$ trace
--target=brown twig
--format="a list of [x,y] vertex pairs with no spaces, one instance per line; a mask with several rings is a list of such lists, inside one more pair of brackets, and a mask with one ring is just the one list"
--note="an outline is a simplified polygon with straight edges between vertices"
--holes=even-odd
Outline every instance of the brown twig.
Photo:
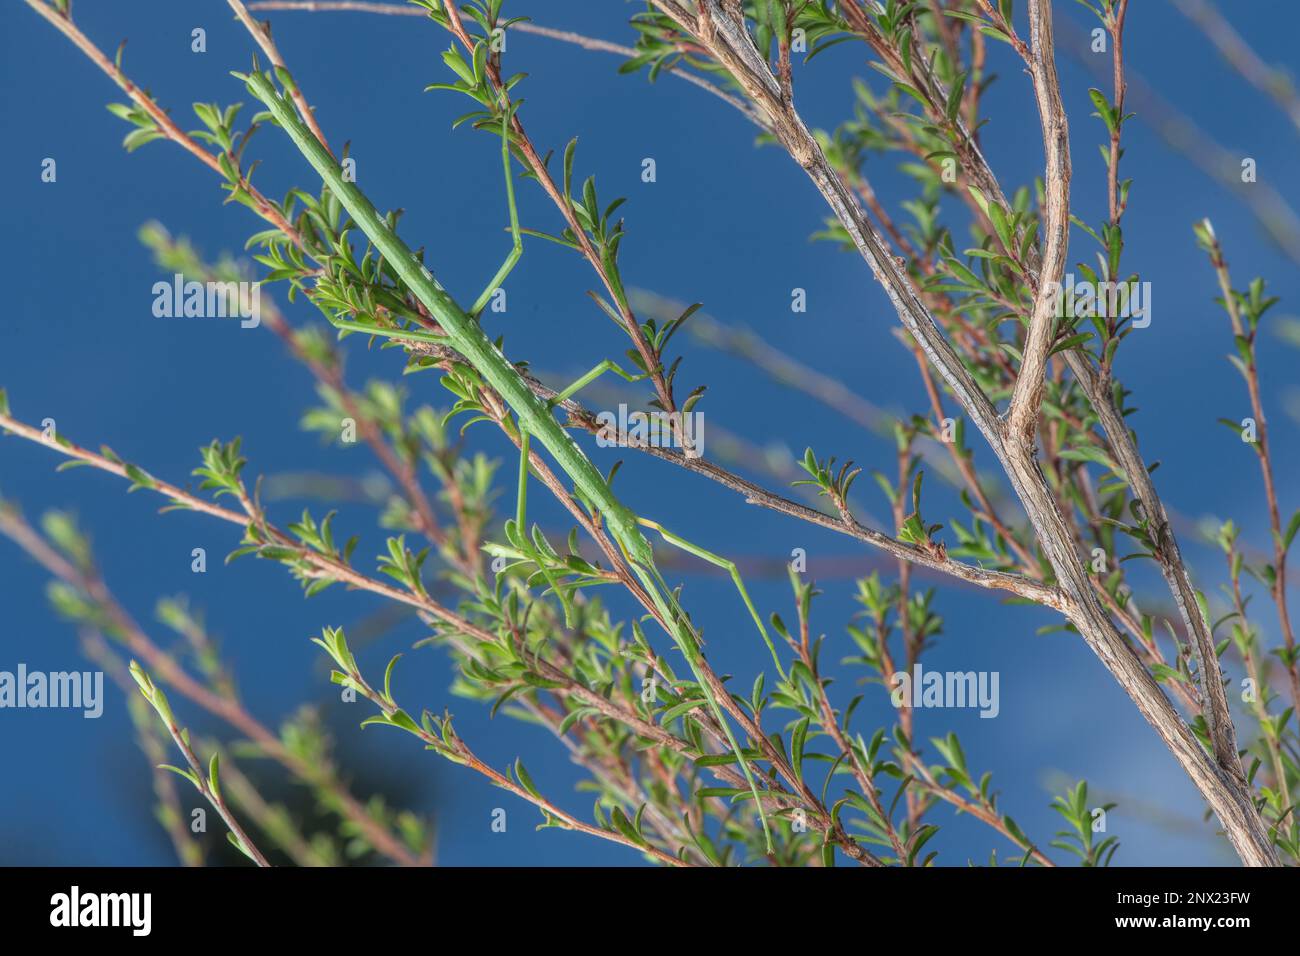
[[1258,362],[1255,346],[1255,330],[1246,328],[1241,316],[1239,302],[1232,286],[1228,265],[1219,242],[1211,232],[1209,252],[1221,295],[1223,307],[1227,311],[1236,340],[1250,343],[1249,360],[1242,362],[1253,417],[1256,423],[1255,450],[1258,457],[1264,489],[1273,549],[1274,574],[1270,589],[1276,607],[1284,644],[1287,650],[1286,665],[1293,705],[1300,709],[1300,669],[1297,665],[1295,636],[1289,610],[1287,587],[1288,550],[1284,537],[1267,424],[1260,386]]
[[[64,16],[43,0],[24,0],[27,4],[73,42],[81,52],[105,73],[127,96],[147,113],[163,136],[180,146],[225,180],[226,174],[217,155],[203,148],[180,129],[156,101],[133,83],[119,67],[99,50],[72,21],[70,16]],[[258,214],[298,245],[302,244],[301,237],[276,205],[255,188],[241,171],[238,178],[238,186],[253,200]]]
[[[271,37],[270,23],[257,23],[251,16],[241,0],[227,0],[237,17],[267,56],[273,66],[288,73],[288,68]],[[288,92],[299,114],[324,148],[333,154],[312,110],[296,83],[288,84]]]
[[[328,12],[356,12],[372,14],[428,18],[426,9],[401,4],[362,2],[358,0],[257,0],[248,4],[249,10],[268,11]],[[591,51],[608,53],[629,58],[636,56],[636,50],[624,45],[570,31],[560,30],[525,21],[510,24],[509,31],[543,37],[572,45]],[[668,64],[663,70],[668,74],[696,86],[727,103],[756,125],[763,125],[748,105],[705,78],[682,68],[680,64]]]

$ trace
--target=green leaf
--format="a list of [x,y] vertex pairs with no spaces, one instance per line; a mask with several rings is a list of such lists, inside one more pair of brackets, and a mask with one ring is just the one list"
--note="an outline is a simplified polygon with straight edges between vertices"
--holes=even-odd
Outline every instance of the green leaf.
[[383,695],[384,699],[391,703],[393,702],[391,691],[391,679],[396,664],[402,656],[400,653],[394,655],[386,667],[384,678],[384,688]]
[[796,778],[802,778],[802,768],[804,756],[804,748],[811,718],[804,716],[796,726],[791,739],[791,762]]
[[696,698],[679,703],[666,709],[660,716],[660,723],[666,725],[681,716],[693,710],[706,705],[707,701],[703,698]]
[[1300,509],[1293,515],[1283,535],[1283,550],[1288,551],[1298,531],[1300,531]]
[[907,862],[909,866],[914,865],[916,857],[925,845],[938,831],[939,827],[934,824],[923,824],[917,831],[907,852]]
[[967,73],[962,73],[951,89],[945,111],[950,122],[955,122],[960,109],[965,88],[967,77]]
[[201,789],[199,778],[191,769],[182,769],[170,764],[161,764],[156,768],[163,770],[170,771],[187,780],[198,789]]
[[148,489],[152,489],[156,487],[156,482],[154,478],[139,467],[126,462],[123,466],[127,476],[131,479],[132,483],[128,490],[133,491],[141,488]]
[[987,210],[996,233],[1004,249],[1009,253],[1013,254],[1017,251],[1012,232],[1011,226],[1001,205],[997,203],[990,203]]
[[231,831],[227,831],[227,841],[252,861],[257,862],[250,851],[236,835]]
[[524,765],[521,759],[516,759],[514,766],[515,774],[521,786],[531,795],[540,799],[541,795]]
[[447,66],[451,68],[465,83],[471,86],[475,86],[475,78],[471,69],[465,62],[456,48],[453,47],[442,53],[442,57]]
[[637,830],[619,807],[614,807],[611,813],[611,820],[617,830],[630,840],[639,846],[647,846],[647,841]]
[[1095,88],[1089,88],[1090,97],[1109,133],[1114,134],[1117,128],[1118,120],[1114,110],[1104,93]]
[[1008,833],[1022,848],[1028,849],[1032,846],[1031,842],[1011,816],[1003,816],[1003,823]]
[[128,152],[132,152],[151,141],[162,138],[163,134],[156,129],[142,129],[133,130],[124,137],[122,145]]

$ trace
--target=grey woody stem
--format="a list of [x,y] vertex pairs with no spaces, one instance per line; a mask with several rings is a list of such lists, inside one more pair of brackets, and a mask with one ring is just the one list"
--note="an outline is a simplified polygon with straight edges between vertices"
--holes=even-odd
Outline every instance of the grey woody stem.
[[1020,369],[1006,416],[1007,441],[1020,455],[1033,454],[1038,417],[1043,395],[1047,363],[1053,341],[1056,297],[1052,292],[1063,276],[1068,251],[1070,163],[1068,128],[1055,65],[1051,10],[1042,0],[1029,0],[1032,34],[1031,67],[1046,156],[1044,181],[1046,216],[1043,232],[1044,253]]
[[[653,0],[655,6],[673,18],[729,70],[771,125],[776,138],[817,186],[889,297],[899,317],[1000,460],[1066,595],[1075,603],[1067,616],[1159,735],[1217,815],[1238,855],[1246,865],[1278,865],[1276,854],[1233,749],[1231,762],[1223,751],[1225,728],[1220,722],[1214,737],[1217,760],[1209,755],[1115,627],[1096,596],[1051,489],[1038,464],[1033,445],[1009,444],[1000,418],[938,326],[905,273],[828,160],[790,101],[785,99],[768,66],[751,41],[744,24],[730,17],[718,0],[699,0],[697,16],[672,0]],[[1136,489],[1150,481],[1139,458],[1136,474],[1131,462],[1123,462]],[[1121,423],[1105,422],[1105,412],[1099,408],[1108,436],[1115,442],[1128,433]],[[1208,657],[1216,666],[1203,672],[1205,684],[1223,694],[1215,658]],[[1180,559],[1173,571],[1174,544],[1168,576],[1181,585],[1187,576]],[[1049,29],[1045,46],[1034,54],[1043,57],[1051,55]],[[1070,365],[1084,364],[1093,385],[1097,375],[1081,359]],[[1184,621],[1195,621],[1189,607],[1184,607]],[[1176,587],[1175,594],[1182,606],[1185,591]],[[1039,9],[1038,19],[1051,15]],[[1090,397],[1102,391],[1094,385]],[[1229,717],[1225,733],[1232,734]]]

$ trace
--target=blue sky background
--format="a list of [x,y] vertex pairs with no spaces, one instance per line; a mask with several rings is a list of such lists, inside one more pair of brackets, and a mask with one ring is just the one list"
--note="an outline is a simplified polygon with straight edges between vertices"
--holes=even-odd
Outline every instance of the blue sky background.
[[[242,434],[251,475],[309,471],[363,477],[373,469],[365,452],[324,446],[297,426],[313,385],[272,334],[228,322],[153,318],[151,284],[163,277],[134,233],[155,218],[211,256],[238,249],[261,222],[222,199],[213,174],[166,142],[127,155],[118,145],[126,128],[102,106],[122,98],[108,80],[33,12],[11,4],[3,33],[3,136],[5,311],[0,323],[0,379],[18,416],[32,423],[51,416],[74,442],[111,447],[161,477],[184,483],[203,443]],[[557,150],[578,135],[577,175],[596,173],[602,199],[628,196],[622,263],[627,283],[705,307],[898,413],[925,407],[913,363],[891,335],[896,319],[859,258],[807,240],[827,215],[819,195],[783,152],[753,148],[753,128],[723,104],[676,80],[617,75],[618,58],[513,34],[507,66],[526,73],[524,119],[536,143]],[[185,592],[205,611],[254,714],[274,725],[307,699],[325,704],[345,763],[360,779],[437,818],[440,861],[449,864],[634,864],[627,850],[558,831],[535,832],[533,810],[396,735],[357,729],[364,705],[339,705],[309,637],[325,625],[354,626],[382,606],[369,596],[333,592],[306,604],[291,579],[268,563],[220,564],[238,533],[197,514],[156,515],[159,501],[87,468],[56,475],[51,453],[13,438],[0,443],[0,492],[33,516],[50,507],[73,509],[93,536],[111,587],[142,621],[159,596]],[[1243,387],[1224,357],[1232,342],[1190,223],[1208,214],[1225,244],[1238,286],[1260,273],[1288,312],[1300,291],[1295,271],[1234,198],[1165,146],[1138,118],[1126,130],[1125,174],[1136,180],[1125,222],[1125,263],[1154,284],[1154,322],[1125,345],[1119,374],[1135,392],[1142,446],[1170,506],[1186,516],[1234,516],[1259,545],[1268,540],[1254,455],[1214,419],[1248,414]],[[992,771],[1006,811],[1043,844],[1058,826],[1045,782],[1053,772],[1084,778],[1121,802],[1110,823],[1123,842],[1116,863],[1231,863],[1235,858],[1200,825],[1177,831],[1151,823],[1146,807],[1194,821],[1201,807],[1192,787],[1097,661],[1076,638],[1034,635],[1050,614],[1002,606],[986,594],[944,586],[937,605],[948,624],[927,666],[1001,672],[1001,716],[983,721],[970,712],[919,712],[922,735],[960,731],[972,768]],[[475,295],[507,252],[498,148],[489,136],[447,129],[465,102],[421,89],[444,78],[445,34],[418,18],[273,13],[278,43],[333,142],[351,141],[360,183],[379,206],[406,208],[401,231],[461,299]],[[148,774],[115,687],[101,720],[58,711],[0,711],[0,863],[169,864],[171,851],[152,819]],[[1259,176],[1298,204],[1295,128],[1230,69],[1167,2],[1133,3],[1126,38],[1127,61],[1225,147],[1258,160]],[[125,69],[189,127],[188,103],[248,99],[228,70],[247,68],[253,45],[222,3],[76,4],[79,24],[106,51],[127,37]],[[619,476],[626,501],[716,551],[775,561],[805,547],[812,570],[873,559],[846,539],[745,505],[728,491],[662,463],[634,458]],[[584,293],[596,282],[585,263],[558,247],[533,242],[508,284],[509,312],[491,319],[511,353],[559,376],[573,376],[624,345]],[[893,471],[891,445],[770,382],[746,363],[692,346],[678,382],[707,382],[706,420],[765,445],[815,449]],[[452,667],[440,652],[407,655],[395,689],[411,706],[452,709],[464,738],[498,767],[522,754],[540,786],[581,816],[590,805],[562,748],[545,734],[448,695]],[[0,541],[0,670],[81,668],[74,631],[51,614],[42,596],[47,575],[6,541]],[[1001,75],[987,98],[984,151],[1008,188],[1041,173],[1042,151],[1026,78],[996,44],[990,52]],[[686,575],[688,601],[709,634],[713,660],[747,686],[762,658],[729,583],[710,575]],[[1086,89],[1097,82],[1070,55],[1059,59],[1074,150],[1073,212],[1094,223],[1104,212],[1104,173]],[[811,125],[831,127],[851,115],[851,77],[868,75],[860,47],[845,43],[797,72],[797,101]],[[508,0],[507,11],[627,44],[635,3]],[[1261,360],[1280,475],[1296,473],[1295,427],[1281,409],[1296,376],[1295,351],[1266,333]],[[1231,19],[1267,62],[1287,63],[1297,16],[1290,2],[1232,3]],[[265,192],[317,185],[285,139],[265,130],[253,143]],[[999,836],[938,810],[940,863],[957,864],[1010,848]],[[843,627],[854,609],[850,576],[826,577],[814,624],[829,635],[827,660],[853,653]],[[534,185],[519,188],[524,225],[554,232],[558,215]],[[887,156],[867,168],[890,207],[912,193]],[[349,381],[396,374],[396,360],[350,348]],[[362,535],[359,562],[383,547],[370,512],[349,507],[339,520]],[[791,616],[788,584],[780,579],[750,582],[761,609]],[[373,669],[423,635],[408,625],[369,650],[362,663]],[[1206,590],[1218,589],[1221,560],[1196,546],[1186,548]],[[855,717],[865,735],[893,714],[879,692]],[[413,400],[444,405],[445,392],[425,376],[408,381]],[[961,516],[933,483],[928,511]],[[503,805],[511,815],[506,834],[490,832],[490,811]],[[1076,3],[1059,3],[1057,17],[1092,27]],[[190,573],[193,547],[208,549],[208,574]],[[791,288],[808,290],[808,313],[790,313]],[[481,430],[481,447],[509,458],[504,441]],[[207,29],[207,53],[190,52],[190,30]],[[42,158],[57,159],[57,183],[40,182]],[[658,182],[640,182],[642,158],[656,159]],[[1071,262],[1092,254],[1090,240],[1076,233]],[[291,500],[272,507],[281,523],[302,508]],[[177,707],[195,729],[211,728],[191,706]],[[1297,507],[1292,482],[1282,479],[1283,510]],[[321,321],[313,309],[294,306],[292,321]],[[865,483],[859,487],[875,514],[887,510]],[[858,674],[842,672],[841,698]]]

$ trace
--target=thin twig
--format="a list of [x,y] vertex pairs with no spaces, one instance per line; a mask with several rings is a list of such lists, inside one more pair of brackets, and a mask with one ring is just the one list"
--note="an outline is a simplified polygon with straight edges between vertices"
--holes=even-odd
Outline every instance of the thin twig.
[[[259,23],[251,17],[241,0],[227,0],[238,18],[270,60],[273,66],[288,73],[288,68],[271,37],[269,23]],[[297,84],[290,84],[288,88],[289,94],[302,118],[325,149],[329,151],[328,142],[316,119],[313,111],[306,100]]]
[[[358,2],[354,0],[257,0],[248,4],[249,10],[268,11],[328,12],[357,12],[382,15],[428,17],[426,9],[401,4]],[[539,36],[570,44],[591,51],[608,53],[628,58],[636,57],[636,50],[624,45],[570,31],[560,30],[525,21],[518,21],[510,24],[509,31]],[[730,105],[751,122],[762,128],[762,122],[747,104],[705,78],[684,68],[679,64],[668,64],[663,70],[668,74],[696,86]]]

